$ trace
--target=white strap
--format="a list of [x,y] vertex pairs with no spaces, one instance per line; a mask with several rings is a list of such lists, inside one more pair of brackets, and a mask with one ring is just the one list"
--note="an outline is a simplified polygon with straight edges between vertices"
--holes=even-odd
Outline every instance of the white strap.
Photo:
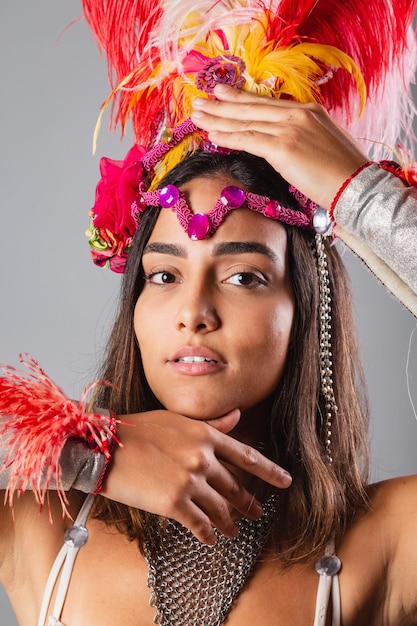
[[314,626],[325,626],[326,620],[333,577],[326,574],[322,574],[319,578],[319,583],[316,604],[316,608]]
[[[58,554],[52,567],[46,584],[42,601],[39,618],[37,626],[45,626],[46,617],[54,588],[61,568],[63,567],[62,575],[58,587],[53,613],[53,617],[57,620],[60,618],[68,589],[71,576],[75,560],[79,549],[68,544],[64,543]],[[85,500],[74,523],[75,526],[84,526],[89,512],[94,501],[94,494],[89,494]]]
[[330,592],[332,596],[332,626],[340,626],[341,622],[340,589],[338,575],[330,576],[324,574],[320,576],[316,607],[314,626],[325,626],[330,596]]
[[339,578],[338,574],[333,576],[332,593],[332,626],[341,626],[341,602],[340,589]]
[[[340,590],[338,572],[331,575],[323,572],[319,576],[319,582],[316,603],[314,626],[325,626],[328,613],[330,594],[332,598],[332,626],[341,626],[341,607]],[[330,541],[326,546],[325,557],[331,557],[334,553],[334,541]],[[338,559],[338,566],[340,569],[340,562]],[[316,563],[316,569],[320,561]]]

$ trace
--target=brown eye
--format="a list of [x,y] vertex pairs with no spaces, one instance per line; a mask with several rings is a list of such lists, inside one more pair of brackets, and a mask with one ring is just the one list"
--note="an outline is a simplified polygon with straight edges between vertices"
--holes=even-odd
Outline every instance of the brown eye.
[[174,283],[176,279],[174,274],[166,271],[160,271],[149,274],[145,276],[145,280],[150,283],[159,285],[168,284]]
[[266,284],[265,279],[261,276],[255,273],[251,272],[239,272],[232,275],[227,281],[228,283],[239,286],[246,287],[255,287],[261,285]]
[[236,276],[236,278],[238,283],[245,286],[248,286],[252,284],[254,280],[254,276],[252,274],[248,273],[241,273]]

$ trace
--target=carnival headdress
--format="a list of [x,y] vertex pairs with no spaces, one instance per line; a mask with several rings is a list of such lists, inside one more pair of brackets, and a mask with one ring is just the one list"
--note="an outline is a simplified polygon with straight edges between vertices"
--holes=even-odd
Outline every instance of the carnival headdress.
[[171,0],[150,3],[146,0],[83,0],[84,14],[107,58],[111,92],[102,108],[95,135],[96,141],[102,115],[110,106],[112,126],[120,125],[123,133],[130,118],[135,144],[122,162],[103,158],[100,165],[102,178],[97,187],[96,201],[91,213],[90,242],[94,263],[122,272],[133,236],[149,198],[142,194],[157,188],[161,180],[173,167],[196,149],[218,150],[190,120],[192,101],[196,96],[210,98],[216,83],[224,83],[267,97],[289,99],[302,103],[317,102],[323,104],[333,118],[356,137],[365,139],[374,156],[381,156],[381,146],[394,146],[411,134],[414,109],[409,85],[413,81],[417,55],[414,35],[410,26],[415,6],[407,0],[347,0],[342,3],[338,0]]

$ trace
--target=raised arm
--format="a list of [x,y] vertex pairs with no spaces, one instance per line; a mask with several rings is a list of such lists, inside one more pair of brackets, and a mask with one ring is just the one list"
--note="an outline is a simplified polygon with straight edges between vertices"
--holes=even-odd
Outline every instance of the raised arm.
[[360,256],[379,279],[417,316],[417,257],[415,243],[417,239],[417,192],[414,186],[408,186],[394,174],[369,161],[367,156],[352,137],[333,121],[322,107],[316,104],[300,104],[290,101],[264,98],[222,85],[215,88],[216,100],[197,99],[194,103],[193,122],[208,132],[213,143],[232,149],[243,150],[264,158],[291,184],[319,205],[330,211],[336,222],[335,234]]
[[[357,236],[359,240],[370,246],[377,257],[386,263],[410,289],[417,293],[417,189],[413,186],[407,187],[398,177],[374,164],[370,164],[351,178],[334,205],[334,216],[337,223],[347,232]],[[351,247],[356,244],[343,232],[342,236]]]

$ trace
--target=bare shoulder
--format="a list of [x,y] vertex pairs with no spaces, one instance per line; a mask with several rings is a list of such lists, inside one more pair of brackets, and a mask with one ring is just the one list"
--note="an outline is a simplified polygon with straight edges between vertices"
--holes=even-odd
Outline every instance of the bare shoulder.
[[[371,532],[376,531],[386,554],[386,559],[391,569],[398,558],[403,555],[402,549],[406,548],[409,558],[414,545],[417,546],[417,475],[408,475],[373,484],[368,487],[369,499],[369,509],[358,522]],[[417,548],[416,551],[416,566],[417,564]]]
[[[55,491],[48,493],[44,506],[40,507],[32,492],[26,492],[14,500],[13,509],[7,504],[0,504],[0,580],[8,592],[12,590],[15,594],[23,593],[22,588],[27,593],[33,593],[37,584],[44,584],[51,565],[62,544],[65,529],[73,523],[69,517],[63,517],[61,504]],[[76,515],[80,506],[80,497],[71,493],[68,505],[71,516]]]
[[15,527],[13,520],[13,513],[7,501],[6,494],[3,490],[0,490],[0,496],[1,500],[0,507],[0,570],[11,548]]
[[358,512],[337,546],[337,551],[342,563],[340,582],[344,619],[344,624],[389,626],[416,623],[417,591],[417,476],[406,476],[368,485],[368,507]]
[[417,614],[417,475],[409,475],[381,482],[371,486],[369,491],[370,499],[370,506],[369,515],[374,519],[372,526],[381,538],[385,559],[387,589],[389,589],[390,603],[390,608],[393,614],[415,619]]
[[[402,514],[416,514],[417,496],[417,474],[398,477],[372,484],[368,488],[370,510],[376,514],[387,515],[387,524],[390,520],[391,513],[397,517]],[[395,523],[395,519],[391,520]]]

